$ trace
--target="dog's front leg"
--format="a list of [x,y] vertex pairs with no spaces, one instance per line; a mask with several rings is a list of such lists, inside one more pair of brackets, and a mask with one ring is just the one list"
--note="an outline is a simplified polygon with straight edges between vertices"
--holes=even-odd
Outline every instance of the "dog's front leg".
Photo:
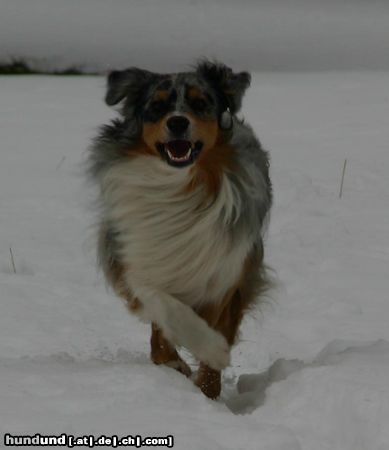
[[230,356],[230,348],[224,336],[219,332],[213,329],[189,306],[181,302],[173,296],[156,288],[137,284],[133,280],[129,280],[135,297],[138,298],[142,306],[139,310],[138,314],[142,319],[156,324],[162,331],[164,336],[171,344],[185,347],[199,360],[216,370],[221,370],[229,364]]
[[221,390],[221,371],[213,369],[206,364],[200,361],[200,364],[197,375],[195,383],[208,398],[215,399],[219,397]]
[[[226,295],[221,304],[208,304],[197,311],[200,317],[204,318],[210,326],[221,333],[226,339],[229,346],[232,346],[235,340],[244,311],[244,303],[241,298],[241,295],[238,289],[234,289]],[[220,395],[221,389],[221,371],[214,369],[201,360],[197,376],[195,383],[207,397],[215,399]]]
[[[201,390],[203,394],[212,399],[219,397],[221,390],[221,371],[213,369],[203,361],[200,361],[200,363],[196,378],[195,383]],[[210,304],[198,309],[197,312],[212,328],[216,328],[220,318],[223,313],[223,309],[227,306],[223,305],[214,305]]]

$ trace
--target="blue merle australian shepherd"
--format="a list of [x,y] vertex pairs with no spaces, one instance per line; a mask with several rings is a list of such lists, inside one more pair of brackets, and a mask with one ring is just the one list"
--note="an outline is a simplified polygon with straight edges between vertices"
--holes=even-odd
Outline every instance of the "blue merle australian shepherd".
[[90,148],[89,175],[98,183],[100,204],[98,253],[100,262],[107,280],[118,295],[126,300],[130,311],[151,324],[151,360],[157,364],[164,364],[190,376],[191,370],[177,352],[176,346],[188,349],[201,363],[194,381],[208,398],[218,398],[221,388],[221,370],[229,364],[231,347],[235,341],[242,318],[249,307],[258,301],[267,284],[264,265],[262,236],[272,199],[268,157],[250,127],[236,117],[245,91],[251,82],[247,72],[236,73],[222,64],[202,60],[191,72],[161,74],[135,68],[111,72],[108,77],[106,103],[111,106],[119,104],[120,117],[103,127]]

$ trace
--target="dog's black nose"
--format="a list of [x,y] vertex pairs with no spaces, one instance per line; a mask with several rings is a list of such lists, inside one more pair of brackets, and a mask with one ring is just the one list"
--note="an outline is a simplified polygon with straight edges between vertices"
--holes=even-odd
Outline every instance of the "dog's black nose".
[[184,116],[177,115],[170,117],[167,121],[167,126],[169,130],[175,134],[179,135],[185,132],[187,129],[190,123],[188,119]]

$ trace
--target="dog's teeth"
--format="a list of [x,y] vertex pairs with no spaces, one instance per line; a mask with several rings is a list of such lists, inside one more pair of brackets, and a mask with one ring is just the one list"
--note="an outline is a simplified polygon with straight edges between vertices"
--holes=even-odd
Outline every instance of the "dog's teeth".
[[174,159],[174,158],[170,151],[168,149],[167,151],[169,158]]
[[184,161],[188,160],[191,154],[192,149],[190,148],[186,154],[182,157],[175,157],[168,149],[167,151],[169,158],[174,161],[181,162],[179,161]]

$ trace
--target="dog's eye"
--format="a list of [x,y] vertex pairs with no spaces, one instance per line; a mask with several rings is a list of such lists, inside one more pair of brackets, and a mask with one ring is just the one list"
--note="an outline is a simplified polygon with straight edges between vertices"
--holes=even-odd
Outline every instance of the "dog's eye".
[[207,108],[207,103],[204,99],[200,98],[196,98],[192,100],[191,105],[193,110],[199,113],[200,113],[204,112]]
[[150,110],[155,113],[161,113],[167,110],[167,105],[165,101],[159,100],[155,100],[157,101],[153,101],[150,105]]

